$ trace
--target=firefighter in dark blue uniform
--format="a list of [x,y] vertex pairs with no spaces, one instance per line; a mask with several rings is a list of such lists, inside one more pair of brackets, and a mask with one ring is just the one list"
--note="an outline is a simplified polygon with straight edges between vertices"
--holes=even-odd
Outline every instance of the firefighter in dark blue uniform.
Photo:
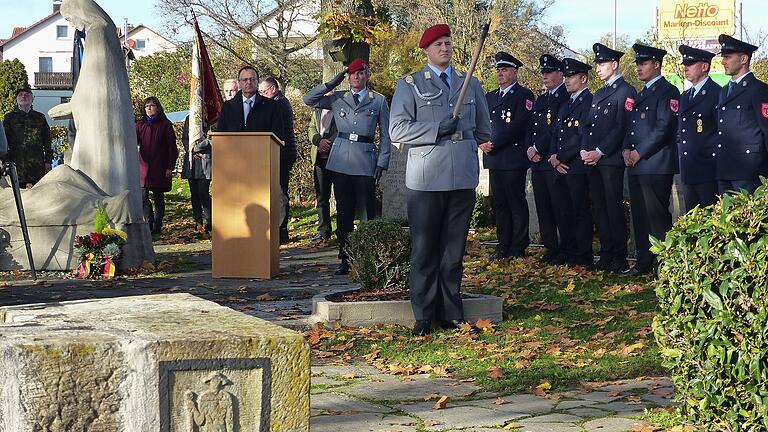
[[489,170],[492,203],[495,211],[498,243],[496,250],[491,256],[491,260],[523,256],[529,243],[529,212],[526,197],[526,174],[530,164],[526,152],[526,130],[530,120],[534,103],[534,97],[532,91],[517,83],[517,71],[523,65],[520,61],[506,52],[498,52],[495,57],[499,89],[485,94],[490,113],[492,140],[478,146],[484,152],[482,165]]
[[682,62],[686,79],[693,85],[681,94],[678,116],[678,151],[681,179],[683,185],[685,208],[688,212],[698,205],[703,207],[715,203],[718,191],[715,173],[716,166],[713,154],[718,141],[716,108],[721,88],[709,75],[713,53],[681,44],[679,50],[682,56]]
[[563,62],[564,84],[569,95],[557,114],[557,121],[552,136],[552,153],[548,162],[560,173],[565,175],[565,182],[570,199],[556,203],[555,207],[570,206],[564,211],[573,215],[569,224],[566,248],[566,263],[591,269],[593,265],[592,245],[593,231],[593,220],[590,208],[588,169],[580,157],[581,144],[586,125],[589,121],[589,115],[593,96],[587,87],[590,66],[572,58],[565,58]]
[[570,212],[562,212],[570,206],[555,206],[556,202],[569,200],[564,176],[555,171],[548,161],[553,150],[550,145],[558,111],[563,104],[567,104],[568,95],[563,82],[562,62],[550,54],[544,54],[539,58],[541,76],[546,92],[538,97],[533,106],[533,112],[527,132],[527,155],[531,163],[531,178],[541,239],[546,251],[542,260],[552,264],[565,264],[566,258],[564,247],[567,242],[568,232],[571,216]]
[[619,60],[624,53],[612,49],[597,42],[593,46],[597,75],[607,84],[595,92],[591,105],[589,121],[585,125],[585,131],[581,154],[583,162],[589,166],[590,193],[600,240],[600,260],[595,264],[596,269],[620,273],[628,269],[627,262],[627,231],[623,200],[624,162],[622,156],[623,141],[628,128],[630,115],[636,95],[635,89],[622,78],[619,69]]
[[736,190],[744,189],[752,193],[760,184],[759,176],[768,175],[768,90],[768,86],[756,78],[750,70],[751,55],[758,47],[745,43],[727,35],[720,35],[719,39],[723,63],[726,73],[732,77],[728,84],[721,90],[718,108],[718,143],[713,153],[716,159],[716,174],[720,193]]
[[623,157],[628,168],[630,200],[637,255],[636,265],[624,273],[628,275],[648,274],[654,271],[655,257],[650,251],[649,235],[662,240],[672,225],[672,216],[669,210],[671,191],[674,174],[678,173],[679,161],[677,151],[677,114],[679,110],[679,90],[661,75],[661,67],[666,50],[634,43],[635,60],[638,77],[645,83],[638,94],[631,112],[631,120],[624,144]]

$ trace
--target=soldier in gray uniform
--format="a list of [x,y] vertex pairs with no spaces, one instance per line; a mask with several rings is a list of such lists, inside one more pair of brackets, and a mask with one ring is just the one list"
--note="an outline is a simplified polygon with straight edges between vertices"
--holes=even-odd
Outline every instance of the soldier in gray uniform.
[[[390,155],[389,120],[389,110],[385,97],[366,87],[371,72],[368,66],[361,58],[351,62],[346,70],[341,72],[330,82],[316,86],[305,95],[304,102],[311,107],[332,110],[338,133],[331,148],[326,165],[326,169],[333,172],[333,182],[337,206],[337,235],[339,242],[339,256],[341,263],[335,274],[340,275],[349,273],[349,265],[345,249],[349,233],[353,230],[355,209],[360,203],[366,210],[368,220],[375,218],[375,184],[380,179],[382,172],[388,168]],[[343,80],[347,73],[350,91],[335,91],[326,97],[327,92],[338,86]],[[374,144],[374,137],[378,125],[380,136],[379,150]]]
[[479,177],[478,144],[488,142],[491,137],[489,112],[482,87],[476,78],[471,80],[458,118],[451,116],[465,77],[450,66],[452,51],[450,29],[445,23],[428,28],[424,33],[419,44],[426,54],[428,63],[425,67],[400,79],[393,96],[390,135],[394,141],[407,145],[408,152],[406,174],[408,216],[412,243],[410,278],[411,301],[416,321],[413,334],[418,336],[430,333],[432,320],[441,320],[443,328],[457,329],[465,320],[459,291],[463,272],[463,256]]

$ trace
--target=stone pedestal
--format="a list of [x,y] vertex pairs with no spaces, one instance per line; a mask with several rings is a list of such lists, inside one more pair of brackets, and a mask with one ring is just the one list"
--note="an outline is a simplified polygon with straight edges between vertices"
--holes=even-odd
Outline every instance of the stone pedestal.
[[209,431],[240,432],[309,432],[309,403],[310,365],[308,345],[300,334],[187,294],[173,294],[9,307],[0,310],[0,432],[62,431],[66,430],[168,432]]
[[[393,142],[391,147],[390,156],[390,162],[388,170],[384,172],[381,183],[381,187],[383,195],[382,206],[382,217],[389,220],[407,220],[407,207],[406,196],[405,175],[407,160],[407,148],[402,144]],[[482,163],[482,152],[478,150],[480,162],[480,167],[479,184],[477,188],[477,192],[485,196],[489,196],[489,177],[488,170],[483,168]]]

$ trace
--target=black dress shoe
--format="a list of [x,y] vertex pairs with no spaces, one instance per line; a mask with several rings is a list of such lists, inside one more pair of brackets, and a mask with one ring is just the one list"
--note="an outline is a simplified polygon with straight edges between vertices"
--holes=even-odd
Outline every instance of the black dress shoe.
[[550,259],[549,263],[552,265],[563,265],[567,263],[567,259],[566,255],[562,254],[559,254]]
[[469,333],[478,333],[481,331],[477,327],[466,322],[461,320],[445,320],[441,322],[441,328],[448,330],[461,330],[462,325],[466,324],[470,325]]
[[331,236],[330,234],[318,233],[316,234],[310,238],[310,242],[317,242],[329,239]]
[[623,274],[625,271],[629,270],[629,267],[626,261],[627,260],[615,260],[609,270],[614,273],[617,274]]
[[649,269],[639,268],[635,266],[621,273],[622,276],[639,276],[651,274],[653,272]]
[[548,263],[552,263],[552,262],[557,256],[557,254],[549,251],[547,251],[542,257],[540,260],[543,262]]
[[606,271],[611,269],[612,263],[610,259],[608,259],[600,258],[594,265],[595,270],[599,270]]
[[424,336],[431,333],[431,321],[427,320],[417,320],[412,330],[412,336]]
[[350,273],[350,269],[349,265],[346,261],[342,261],[338,268],[337,269],[334,274],[337,275],[346,275]]
[[495,250],[489,257],[487,261],[492,262],[503,259],[507,257],[507,255],[504,251],[500,250]]

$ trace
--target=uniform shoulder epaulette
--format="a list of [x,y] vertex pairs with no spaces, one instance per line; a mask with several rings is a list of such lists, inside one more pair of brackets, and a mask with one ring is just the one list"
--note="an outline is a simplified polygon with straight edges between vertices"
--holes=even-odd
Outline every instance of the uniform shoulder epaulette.
[[416,73],[414,72],[408,74],[403,77],[404,81],[409,84],[413,84],[414,80],[413,75]]

